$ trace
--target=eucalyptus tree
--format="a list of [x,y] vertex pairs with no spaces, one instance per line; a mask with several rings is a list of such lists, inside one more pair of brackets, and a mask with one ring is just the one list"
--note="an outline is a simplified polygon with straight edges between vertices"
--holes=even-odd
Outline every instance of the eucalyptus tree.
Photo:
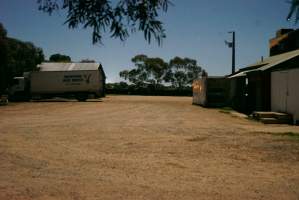
[[44,59],[44,55],[42,49],[37,47],[31,42],[26,42],[13,38],[7,37],[7,32],[1,22],[0,25],[0,95],[8,87],[11,81],[14,76],[20,76],[26,71],[31,71],[36,69],[37,64],[41,63]]
[[8,46],[7,44],[7,40],[6,35],[7,37],[7,32],[1,22],[0,24],[0,95],[2,94],[7,86],[7,60],[8,54],[7,50]]
[[191,86],[192,82],[196,79],[202,76],[203,71],[201,67],[198,65],[196,60],[188,58],[175,57],[169,61],[168,69],[166,73],[165,80],[167,82],[171,82],[173,87],[177,88],[181,88],[189,86]]
[[134,64],[131,70],[124,70],[119,73],[120,77],[136,85],[141,86],[150,85],[156,88],[163,85],[170,85],[174,88],[181,89],[192,86],[192,81],[202,76],[206,72],[198,65],[196,60],[188,58],[175,57],[168,62],[165,62],[162,58],[154,57],[150,57],[141,54],[136,56],[131,59]]
[[164,75],[168,67],[168,65],[163,59],[159,58],[155,58],[147,57],[146,55],[140,54],[132,58],[132,62],[134,63],[134,66],[132,70],[125,70],[121,71],[119,75],[126,80],[127,80],[137,85],[152,85],[155,87],[159,86],[163,82],[164,78]]

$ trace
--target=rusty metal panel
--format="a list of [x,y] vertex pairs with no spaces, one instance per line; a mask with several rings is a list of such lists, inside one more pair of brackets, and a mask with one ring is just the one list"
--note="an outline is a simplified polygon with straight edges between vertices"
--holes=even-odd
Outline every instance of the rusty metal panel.
[[205,78],[197,79],[199,80],[194,80],[192,87],[193,89],[193,104],[201,105],[206,106],[207,104],[207,78],[203,77]]
[[204,77],[202,78],[194,81],[193,84],[193,104],[197,104],[199,105],[213,107],[217,107],[226,106],[228,103],[230,99],[230,79],[229,79],[225,77]]

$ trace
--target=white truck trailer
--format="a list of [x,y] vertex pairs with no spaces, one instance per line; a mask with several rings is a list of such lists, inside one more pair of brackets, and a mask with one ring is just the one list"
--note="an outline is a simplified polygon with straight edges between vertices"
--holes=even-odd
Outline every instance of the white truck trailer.
[[105,96],[105,74],[101,65],[97,63],[43,63],[37,66],[38,71],[35,71],[24,74],[24,77],[14,77],[15,84],[11,87],[10,92],[10,96],[14,99],[37,99],[57,97],[70,98],[75,98],[81,101],[84,101],[89,98],[96,98]]

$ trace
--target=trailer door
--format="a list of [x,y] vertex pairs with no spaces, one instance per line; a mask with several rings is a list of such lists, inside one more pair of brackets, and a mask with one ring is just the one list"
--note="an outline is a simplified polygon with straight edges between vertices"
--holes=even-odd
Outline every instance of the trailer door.
[[298,86],[299,80],[299,68],[295,68],[297,69],[288,69],[290,70],[272,72],[271,75],[271,107],[272,111],[285,112],[293,115],[294,122],[299,123],[299,90]]

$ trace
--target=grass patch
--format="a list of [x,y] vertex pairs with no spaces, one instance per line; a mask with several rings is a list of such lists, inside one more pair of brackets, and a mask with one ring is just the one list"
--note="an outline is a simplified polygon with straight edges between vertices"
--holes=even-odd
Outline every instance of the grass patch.
[[229,114],[233,111],[235,111],[230,107],[224,107],[220,108],[219,112],[227,114]]
[[201,137],[197,136],[195,137],[186,139],[187,141],[192,142],[204,141],[205,140],[209,138],[207,137]]
[[230,114],[231,112],[232,111],[220,110],[218,111],[221,113]]
[[221,110],[232,111],[233,111],[233,108],[229,107],[222,107]]
[[297,139],[299,140],[299,133],[289,132],[285,132],[283,133],[279,133],[279,135],[284,136],[286,136]]
[[280,136],[289,138],[290,139],[299,141],[299,133],[291,132],[284,132],[280,133],[267,133],[275,136]]

